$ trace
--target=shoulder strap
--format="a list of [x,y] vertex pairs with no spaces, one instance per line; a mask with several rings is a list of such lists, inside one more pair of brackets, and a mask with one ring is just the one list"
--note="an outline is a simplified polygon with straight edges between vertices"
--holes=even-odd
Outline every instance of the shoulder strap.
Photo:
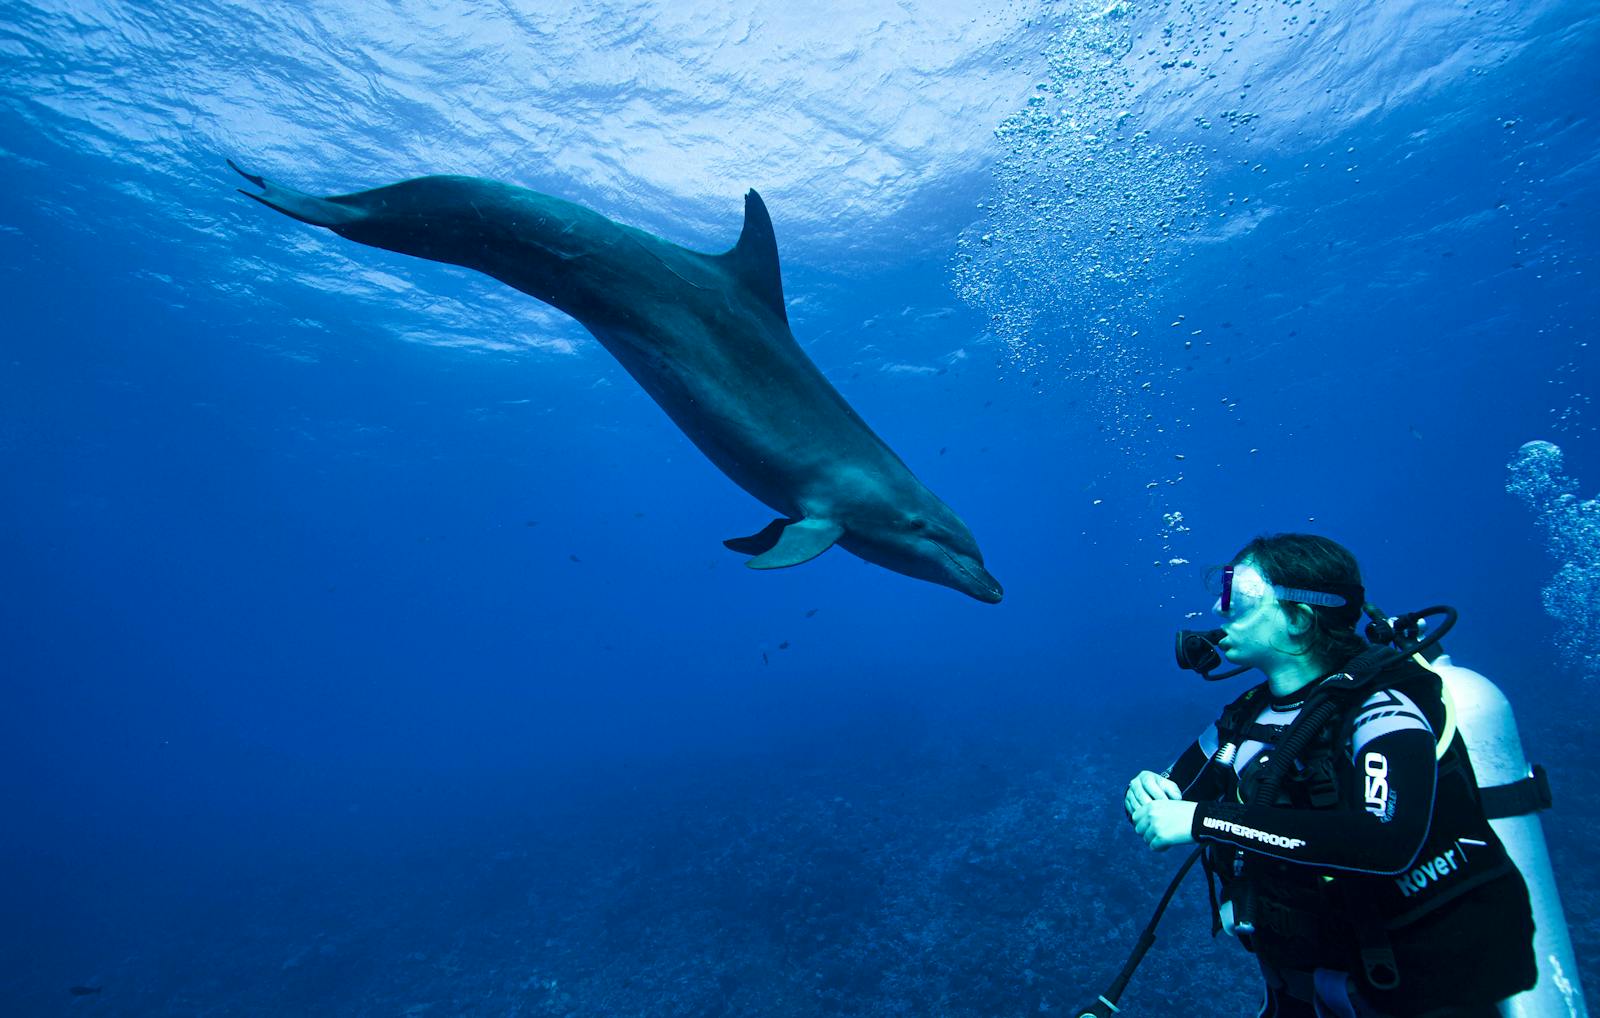
[[1258,805],[1275,803],[1282,783],[1294,763],[1323,729],[1350,707],[1380,673],[1401,657],[1398,651],[1383,645],[1368,648],[1347,662],[1343,671],[1321,681],[1305,702],[1299,714],[1280,740],[1273,755],[1266,764],[1252,801]]
[[1265,681],[1248,689],[1224,708],[1217,722],[1219,737],[1219,745],[1225,745],[1230,742],[1237,742],[1242,738],[1244,731],[1260,712],[1268,687]]
[[1324,694],[1341,696],[1364,691],[1380,673],[1402,659],[1403,655],[1392,647],[1376,645],[1369,647],[1346,662],[1342,670],[1325,679],[1317,686],[1314,696]]

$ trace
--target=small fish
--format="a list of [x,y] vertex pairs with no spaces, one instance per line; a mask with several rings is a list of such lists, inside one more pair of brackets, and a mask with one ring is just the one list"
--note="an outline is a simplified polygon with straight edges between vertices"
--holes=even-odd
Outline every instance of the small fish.
[[944,456],[947,451],[947,447],[941,447],[938,453],[940,456]]
[[788,641],[782,641],[778,646],[778,650],[785,650],[789,648],[790,644]]
[[763,665],[769,665],[770,663],[769,657],[767,652],[763,651],[762,654]]
[[85,996],[98,994],[102,992],[103,987],[92,986],[77,985],[70,987],[69,993],[74,996]]
[[581,563],[581,559],[574,554],[569,554],[569,560],[574,563]]
[[812,608],[805,612],[805,617],[808,618],[814,617],[820,609],[816,608]]

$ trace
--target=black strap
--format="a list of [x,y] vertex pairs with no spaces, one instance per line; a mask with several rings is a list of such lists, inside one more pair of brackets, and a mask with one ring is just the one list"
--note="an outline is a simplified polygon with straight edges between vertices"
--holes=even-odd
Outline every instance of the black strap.
[[1332,754],[1318,756],[1306,767],[1302,778],[1308,799],[1313,809],[1329,809],[1335,807],[1340,799],[1338,782]]
[[1219,745],[1225,745],[1231,742],[1237,744],[1243,740],[1243,731],[1260,711],[1257,698],[1267,692],[1267,683],[1263,682],[1248,689],[1223,709],[1217,723],[1219,738]]
[[1345,905],[1345,917],[1355,929],[1364,976],[1369,985],[1380,990],[1393,990],[1400,984],[1400,972],[1383,919],[1373,898],[1364,894],[1350,881],[1337,879],[1336,884],[1341,892]]
[[1479,789],[1485,818],[1492,819],[1527,815],[1551,808],[1553,801],[1547,773],[1542,766],[1535,764],[1528,776],[1508,784]]
[[1281,738],[1287,726],[1279,725],[1263,724],[1259,722],[1250,722],[1239,732],[1240,742],[1252,740],[1275,746]]

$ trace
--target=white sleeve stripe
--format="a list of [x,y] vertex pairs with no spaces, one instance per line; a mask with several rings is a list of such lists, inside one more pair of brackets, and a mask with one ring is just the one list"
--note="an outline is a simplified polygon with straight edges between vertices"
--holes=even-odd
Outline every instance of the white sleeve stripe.
[[1397,717],[1411,719],[1426,728],[1430,728],[1425,718],[1415,711],[1403,709],[1393,709],[1378,711],[1369,711],[1359,716],[1352,727],[1357,730],[1370,723],[1385,718]]
[[1410,697],[1396,690],[1386,688],[1371,695],[1362,705],[1357,724],[1361,724],[1361,719],[1372,713],[1387,710],[1407,711],[1416,716],[1426,724],[1424,712]]
[[1415,715],[1405,714],[1398,714],[1391,716],[1381,717],[1360,728],[1352,739],[1352,760],[1360,756],[1365,747],[1377,738],[1397,732],[1412,730],[1431,733],[1425,721]]
[[1382,690],[1373,695],[1363,706],[1363,712],[1357,716],[1352,729],[1352,760],[1359,756],[1366,746],[1375,739],[1398,731],[1419,730],[1434,734],[1423,713],[1409,697],[1394,690]]

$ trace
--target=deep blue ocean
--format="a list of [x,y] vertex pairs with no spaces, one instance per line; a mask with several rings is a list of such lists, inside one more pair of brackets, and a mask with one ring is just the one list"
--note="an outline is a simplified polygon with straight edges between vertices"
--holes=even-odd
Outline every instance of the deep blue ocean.
[[[13,1],[0,20],[0,1015],[1014,1015],[1067,1012],[1114,975],[1179,855],[1151,855],[1121,816],[1127,779],[1169,763],[1243,686],[1204,684],[1172,664],[1173,630],[1210,625],[1203,573],[1261,532],[1323,532],[1358,554],[1370,598],[1391,612],[1447,602],[1461,611],[1448,650],[1504,687],[1557,800],[1544,820],[1588,992],[1600,992],[1600,768],[1589,754],[1600,683],[1600,289],[1600,11],[1578,0],[878,2],[848,5],[412,2],[273,5]],[[490,177],[558,196],[700,252],[732,247],[752,187],[772,212],[794,337],[861,416],[970,527],[1006,598],[991,606],[834,550],[791,570],[752,571],[720,541],[760,530],[774,514],[722,475],[579,324],[488,277],[352,243],[249,202],[225,160],[314,195],[342,194],[436,172]],[[1254,1014],[1254,962],[1209,932],[1204,891],[1192,882],[1123,1002],[1130,1015]],[[1530,440],[1543,446],[1517,477],[1508,466]]]

